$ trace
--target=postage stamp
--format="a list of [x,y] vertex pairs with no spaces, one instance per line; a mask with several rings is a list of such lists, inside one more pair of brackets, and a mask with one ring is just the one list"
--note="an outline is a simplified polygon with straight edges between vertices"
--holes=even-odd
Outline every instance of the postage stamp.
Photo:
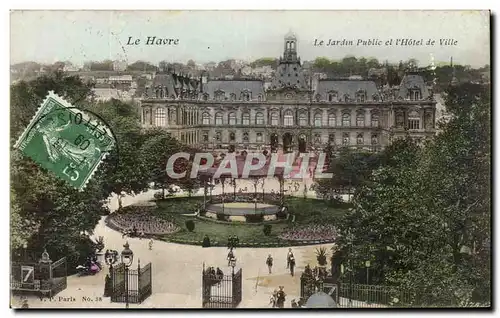
[[114,138],[106,125],[97,121],[83,111],[74,107],[58,95],[51,91],[48,95],[15,145],[24,155],[29,157],[46,169],[53,172],[60,178],[66,181],[76,189],[83,190],[97,168],[115,144]]

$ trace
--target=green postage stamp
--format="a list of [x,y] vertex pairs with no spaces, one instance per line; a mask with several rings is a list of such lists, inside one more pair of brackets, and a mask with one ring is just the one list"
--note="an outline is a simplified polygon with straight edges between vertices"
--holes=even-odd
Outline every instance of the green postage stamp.
[[77,189],[83,190],[95,171],[109,152],[115,145],[115,140],[109,128],[104,124],[94,119],[86,112],[73,107],[63,99],[51,91],[48,95],[15,145],[22,153],[32,159],[44,168],[51,171]]

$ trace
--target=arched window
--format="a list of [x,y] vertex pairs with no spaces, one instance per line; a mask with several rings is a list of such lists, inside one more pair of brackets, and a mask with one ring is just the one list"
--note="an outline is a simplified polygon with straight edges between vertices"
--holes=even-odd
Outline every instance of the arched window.
[[255,124],[258,125],[264,125],[264,114],[262,113],[258,113],[256,114],[255,115]]
[[364,138],[363,133],[359,133],[358,135],[357,133],[357,145],[363,145],[364,143]]
[[209,135],[208,132],[204,132],[203,135],[203,140],[204,142],[208,142]]
[[349,133],[343,133],[342,142],[343,145],[346,146],[350,144],[350,140]]
[[263,134],[259,132],[259,133],[256,134],[256,142],[263,142]]
[[328,126],[333,127],[337,124],[337,115],[336,117],[334,113],[329,113],[328,116]]
[[300,113],[299,118],[299,125],[302,126],[307,126],[307,117],[305,113]]
[[221,132],[217,132],[215,138],[216,141],[220,142],[221,140]]
[[293,116],[292,112],[288,110],[288,111],[285,112],[284,117],[284,126],[293,126]]
[[318,103],[321,99],[321,95],[320,94],[316,94],[315,99]]
[[249,101],[251,99],[251,95],[250,92],[246,91],[244,92],[242,92],[241,95],[241,99],[244,101]]
[[236,94],[232,93],[230,95],[230,99],[231,101],[235,101],[236,99]]
[[202,115],[202,121],[203,125],[210,125],[210,117],[209,113],[205,112]]
[[351,122],[350,124],[350,117],[351,117],[349,113],[343,113],[342,116],[342,126],[350,126]]
[[271,115],[271,124],[272,126],[276,126],[279,125],[279,116],[277,112],[272,112]]
[[366,98],[366,93],[363,91],[358,91],[356,94],[356,101],[359,102],[365,102]]
[[215,119],[215,125],[222,125],[223,123],[223,117],[222,113],[218,112],[217,114],[216,112]]
[[236,125],[236,114],[234,112],[230,112],[232,113],[229,113],[228,117],[228,121],[229,125]]
[[375,112],[371,114],[371,126],[374,127],[378,127],[379,125],[379,117],[378,113]]
[[215,92],[215,100],[218,101],[223,101],[225,99],[225,95],[224,92],[220,91],[216,91],[218,92]]
[[331,102],[337,102],[338,98],[337,96],[337,92],[329,92],[328,95],[328,101]]
[[411,111],[408,116],[408,129],[420,129],[420,116],[418,112],[416,111]]
[[250,123],[250,114],[246,112],[242,114],[242,124],[245,125],[249,125]]
[[230,141],[235,141],[235,133],[234,132],[230,132],[229,137]]
[[260,93],[258,96],[258,101],[262,101],[262,96]]
[[356,116],[356,126],[360,127],[364,127],[365,125],[365,116],[363,112],[358,112]]
[[371,144],[373,145],[377,145],[378,143],[378,138],[377,134],[372,134],[371,139]]
[[202,95],[202,99],[203,101],[207,101],[208,99],[208,93],[207,95],[206,93]]
[[317,127],[321,127],[322,125],[322,117],[320,113],[316,113],[314,117],[314,126]]
[[161,127],[166,126],[166,113],[164,109],[165,108],[157,108],[155,112],[155,126]]
[[249,136],[248,132],[244,132],[243,135],[243,142],[247,143],[248,141],[249,143]]

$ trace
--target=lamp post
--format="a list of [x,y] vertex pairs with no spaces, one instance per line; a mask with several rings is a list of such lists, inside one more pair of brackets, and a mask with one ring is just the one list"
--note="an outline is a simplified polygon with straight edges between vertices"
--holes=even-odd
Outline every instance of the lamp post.
[[126,308],[129,308],[129,289],[128,274],[129,268],[131,265],[133,261],[133,252],[129,247],[129,245],[127,241],[124,246],[124,250],[121,253],[121,260],[125,267],[125,272],[124,270],[125,276],[125,283],[126,295],[125,293]]
[[234,269],[236,265],[236,258],[233,256],[230,260],[230,265],[232,268],[232,275],[234,278]]
[[24,261],[27,261],[27,245],[26,241],[23,245],[24,256],[22,257],[24,257]]
[[215,142],[216,138],[215,135],[212,139],[213,143],[212,144],[212,150],[215,150]]

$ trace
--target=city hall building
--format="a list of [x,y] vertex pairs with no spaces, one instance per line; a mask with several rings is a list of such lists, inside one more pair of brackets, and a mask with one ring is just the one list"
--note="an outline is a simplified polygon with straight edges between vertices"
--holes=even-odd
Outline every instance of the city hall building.
[[267,83],[254,79],[235,79],[227,80],[202,78],[193,79],[170,72],[158,72],[140,102],[142,126],[146,128],[160,127],[165,129],[182,142],[202,149],[222,151],[264,151],[311,151],[322,149],[329,145],[337,149],[345,146],[377,152],[396,138],[408,135],[420,140],[435,134],[436,103],[431,89],[427,87],[422,76],[415,73],[407,73],[398,87],[378,88],[374,81],[358,79],[321,79],[308,75],[302,70],[300,58],[297,53],[297,40],[294,34],[290,33],[285,36],[284,51],[272,81]]

